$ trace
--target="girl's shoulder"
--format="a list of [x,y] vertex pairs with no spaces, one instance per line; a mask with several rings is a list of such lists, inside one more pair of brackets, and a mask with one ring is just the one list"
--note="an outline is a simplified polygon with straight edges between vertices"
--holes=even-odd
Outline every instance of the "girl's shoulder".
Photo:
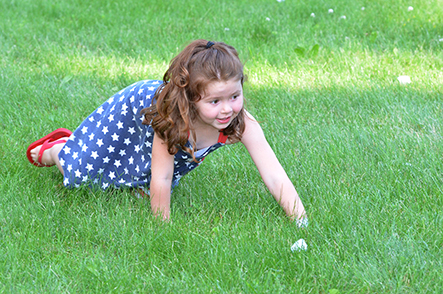
[[245,129],[242,135],[241,143],[246,144],[253,142],[260,138],[261,140],[263,137],[263,131],[259,123],[255,118],[253,115],[252,115],[247,111],[245,111]]

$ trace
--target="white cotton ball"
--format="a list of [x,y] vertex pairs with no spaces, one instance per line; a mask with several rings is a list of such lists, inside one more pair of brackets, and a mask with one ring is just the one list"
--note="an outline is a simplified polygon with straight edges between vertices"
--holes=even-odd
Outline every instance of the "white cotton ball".
[[307,244],[304,239],[299,239],[298,241],[294,243],[291,247],[291,251],[293,252],[298,251],[307,250],[308,245]]
[[308,219],[309,218],[305,217],[301,219],[297,219],[296,222],[296,226],[299,228],[307,228],[309,223]]
[[409,6],[408,9],[408,11],[413,11],[413,7],[411,6]]
[[409,76],[403,75],[405,76],[400,76],[397,78],[401,85],[402,84],[410,84],[411,82],[411,80]]
[[333,13],[334,12],[333,9],[329,9],[328,12],[329,13]]

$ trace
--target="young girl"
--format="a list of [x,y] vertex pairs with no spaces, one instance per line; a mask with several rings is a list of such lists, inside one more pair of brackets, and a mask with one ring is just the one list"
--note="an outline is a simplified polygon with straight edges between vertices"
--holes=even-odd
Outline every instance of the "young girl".
[[303,224],[307,221],[304,207],[294,187],[265,138],[259,123],[244,109],[243,84],[243,66],[234,48],[221,42],[212,42],[204,40],[195,40],[173,59],[162,81],[148,80],[138,82],[120,91],[109,99],[89,116],[73,133],[66,129],[58,129],[28,146],[27,155],[30,162],[38,167],[56,165],[63,175],[63,182],[66,187],[77,187],[83,184],[99,186],[103,189],[111,187],[128,187],[149,189],[152,210],[155,215],[160,215],[165,219],[169,219],[171,190],[177,185],[181,177],[199,165],[207,155],[222,146],[239,142],[243,143],[255,163],[264,182],[271,193],[291,219],[296,219]]

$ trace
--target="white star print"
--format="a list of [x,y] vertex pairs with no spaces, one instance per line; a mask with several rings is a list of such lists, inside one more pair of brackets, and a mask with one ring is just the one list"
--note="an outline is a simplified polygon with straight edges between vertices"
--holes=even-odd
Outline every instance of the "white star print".
[[131,156],[128,160],[130,165],[133,164],[134,160],[135,159]]
[[113,96],[109,98],[107,102],[110,104],[114,101],[114,97]]
[[125,138],[124,143],[125,144],[128,146],[132,143],[131,142],[129,138]]
[[99,156],[97,152],[98,151],[93,151],[91,154],[92,155],[90,156],[94,158],[95,161]]
[[111,136],[113,140],[114,141],[118,141],[119,136],[115,133]]
[[93,133],[92,132],[89,136],[89,140],[92,141],[94,138],[95,134]]
[[87,133],[88,127],[84,126],[83,127],[81,130],[82,134],[83,134]]
[[109,175],[108,175],[111,180],[114,180],[112,179],[116,178],[115,173],[114,172],[110,172]]
[[112,122],[114,119],[114,115],[112,114],[111,113],[108,117],[109,122]]
[[88,148],[89,147],[85,144],[83,144],[82,148],[82,152],[86,152]]
[[109,157],[105,157],[104,159],[103,157],[103,163],[105,164],[109,162],[110,161]]
[[92,169],[93,171],[93,165],[88,163],[86,167],[86,169],[90,172]]
[[102,132],[106,135],[109,131],[108,132],[108,127],[106,126],[104,126],[102,130]]
[[97,139],[96,145],[97,144],[100,148],[103,144],[104,146],[103,140],[101,139]]
[[131,134],[132,136],[135,132],[135,131],[134,127],[130,127],[128,130],[128,132],[132,133]]
[[92,122],[94,121],[94,117],[92,115],[90,118],[89,116],[89,121]]
[[121,149],[119,152],[120,156],[122,156],[126,155],[126,153],[125,149]]
[[118,129],[122,129],[123,128],[123,124],[120,120],[117,124]]
[[62,158],[60,158],[59,161],[61,166],[64,166],[65,162],[66,161]]
[[70,163],[67,168],[68,172],[71,172],[72,170],[72,166]]
[[114,165],[118,168],[120,166],[121,166],[120,160],[115,160]]
[[66,145],[63,149],[65,153],[66,154],[70,154],[70,150],[72,149],[67,146]]
[[102,106],[101,106],[97,109],[97,113],[101,115],[102,114],[104,110]]
[[75,177],[80,178],[81,177],[81,173],[78,169],[76,170],[75,170],[74,174],[75,172]]
[[115,151],[115,147],[114,147],[110,145],[107,149],[109,153],[113,153]]
[[78,158],[78,152],[73,152],[72,158],[74,159],[74,160]]

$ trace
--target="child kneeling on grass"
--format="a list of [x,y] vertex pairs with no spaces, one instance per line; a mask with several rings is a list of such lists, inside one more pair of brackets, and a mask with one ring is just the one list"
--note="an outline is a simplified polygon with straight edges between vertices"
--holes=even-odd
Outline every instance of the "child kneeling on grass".
[[293,185],[286,174],[268,143],[258,122],[244,109],[243,85],[244,77],[242,64],[235,49],[221,42],[214,42],[203,40],[195,40],[173,59],[162,80],[147,80],[138,82],[122,90],[110,98],[83,121],[73,133],[66,129],[58,129],[28,146],[27,155],[30,162],[39,167],[56,165],[63,175],[63,184],[68,187],[78,187],[83,184],[95,185],[105,189],[109,187],[127,187],[149,189],[152,212],[156,215],[161,215],[163,219],[169,219],[171,190],[178,184],[181,177],[198,166],[207,155],[222,146],[239,142],[243,143],[257,167],[264,182],[271,193],[291,219],[296,219],[299,224],[303,225],[307,222],[305,209]]

